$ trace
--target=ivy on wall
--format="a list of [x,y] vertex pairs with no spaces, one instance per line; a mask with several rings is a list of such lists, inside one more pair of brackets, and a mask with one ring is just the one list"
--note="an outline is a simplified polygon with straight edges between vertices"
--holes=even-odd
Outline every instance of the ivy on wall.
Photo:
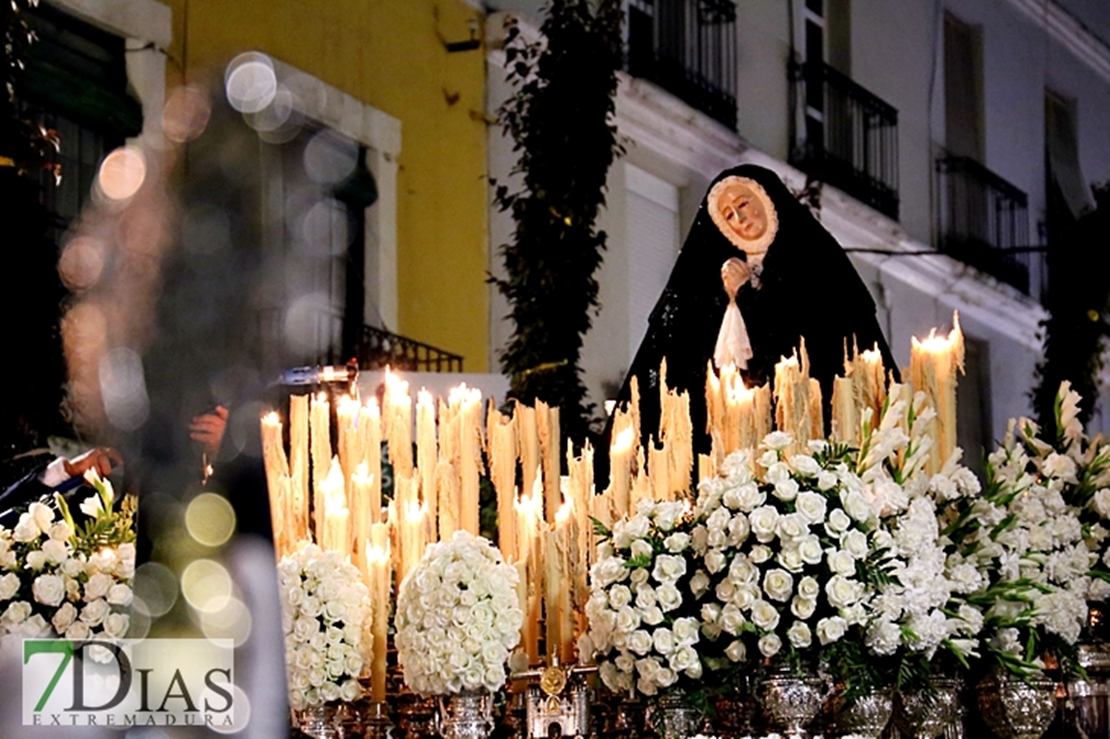
[[1099,266],[1104,258],[1107,235],[1110,231],[1110,182],[1091,188],[1097,206],[1078,217],[1053,243],[1048,253],[1049,288],[1044,303],[1050,316],[1043,322],[1044,356],[1037,368],[1037,383],[1032,392],[1035,415],[1045,438],[1056,438],[1054,402],[1061,381],[1067,380],[1081,396],[1080,418],[1085,425],[1089,421],[1099,396],[1099,375],[1102,369],[1110,294],[1110,274]]
[[511,305],[512,336],[500,356],[501,367],[511,380],[511,396],[530,404],[538,399],[561,409],[563,435],[581,440],[588,432],[593,407],[587,403],[580,358],[583,339],[599,306],[597,272],[608,237],[595,224],[604,203],[607,173],[614,159],[623,152],[614,121],[618,71],[622,67],[621,0],[552,0],[541,28],[541,39],[528,43],[510,20],[505,51],[509,82],[517,89],[499,112],[504,133],[512,138],[518,159],[512,173],[523,182],[519,190],[494,182],[496,206],[512,215],[516,225],[510,242],[500,247],[506,276],[490,278]]

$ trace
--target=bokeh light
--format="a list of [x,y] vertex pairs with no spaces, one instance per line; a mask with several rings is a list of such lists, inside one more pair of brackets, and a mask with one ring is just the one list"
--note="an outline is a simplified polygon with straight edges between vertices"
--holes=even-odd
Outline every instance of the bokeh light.
[[357,162],[358,148],[350,140],[340,136],[328,129],[324,129],[315,135],[305,146],[303,157],[304,168],[309,177],[318,184],[328,186],[336,184],[348,176],[354,169]]
[[146,160],[143,154],[138,148],[131,146],[122,146],[111,152],[100,165],[97,182],[101,193],[111,200],[120,201],[130,199],[139,189],[145,180],[147,172]]
[[170,611],[176,602],[179,591],[177,578],[169,568],[157,562],[146,562],[136,569],[134,581],[134,609],[154,619]]
[[197,542],[210,547],[220,546],[229,540],[236,528],[236,519],[234,509],[225,497],[209,492],[197,496],[188,505],[185,515],[186,527],[189,533]]
[[260,112],[272,102],[277,92],[277,81],[271,60],[266,55],[256,52],[248,52],[235,57],[228,66],[225,78],[225,90],[229,102],[235,110],[247,114]]
[[214,560],[202,558],[190,562],[183,571],[181,577],[181,591],[189,605],[201,612],[218,611],[224,608],[232,595],[233,589],[231,577],[226,568]]
[[211,115],[211,104],[205,92],[199,88],[191,86],[185,86],[174,89],[165,105],[163,115],[163,129],[167,138],[177,143],[183,143],[195,139],[205,130]]
[[104,270],[106,249],[103,243],[93,237],[78,237],[73,239],[64,247],[58,266],[59,274],[66,287],[75,291],[85,290],[94,286],[99,280]]
[[199,620],[201,629],[205,636],[210,639],[232,639],[236,647],[241,646],[249,639],[253,625],[251,615],[245,604],[237,598],[232,597],[227,599],[222,608],[211,611],[201,611]]
[[125,347],[118,347],[105,352],[99,363],[99,376],[101,395],[106,415],[113,426],[120,430],[129,432],[137,429],[145,423],[149,414],[149,400],[146,389],[141,358],[133,351]]

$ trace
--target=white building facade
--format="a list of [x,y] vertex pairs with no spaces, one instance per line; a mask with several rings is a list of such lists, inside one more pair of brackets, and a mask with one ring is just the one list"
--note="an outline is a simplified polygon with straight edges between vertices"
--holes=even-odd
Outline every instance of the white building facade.
[[[734,0],[628,0],[628,71],[621,76],[616,120],[629,152],[611,169],[603,227],[610,237],[600,275],[602,308],[585,343],[583,362],[593,401],[601,405],[624,377],[709,180],[722,170],[748,161],[774,169],[795,192],[819,180],[819,219],[846,249],[875,298],[884,331],[899,364],[909,364],[910,336],[924,336],[932,326],[948,329],[955,309],[969,342],[968,373],[961,381],[961,442],[974,458],[1003,434],[1008,417],[1031,414],[1030,395],[1042,349],[1039,323],[1047,316],[1040,303],[1047,278],[1043,260],[1062,209],[1073,215],[1093,204],[1088,184],[1110,181],[1110,7],[1094,0],[799,0],[734,4]],[[504,11],[516,14],[525,25],[539,26],[539,3],[528,0],[489,1],[489,114],[511,93],[496,42]],[[510,332],[505,301],[495,294],[491,302],[491,367]],[[490,127],[490,175],[504,179],[513,163],[510,141]],[[512,232],[507,215],[491,209],[490,271],[501,272],[498,248]],[[1110,414],[1095,413],[1094,430],[1110,430]]]

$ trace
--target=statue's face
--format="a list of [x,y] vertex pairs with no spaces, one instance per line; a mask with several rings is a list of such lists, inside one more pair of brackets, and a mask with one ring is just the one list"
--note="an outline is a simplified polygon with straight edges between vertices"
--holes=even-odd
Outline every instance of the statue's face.
[[743,240],[754,241],[763,236],[768,227],[768,218],[763,204],[748,185],[740,183],[732,183],[726,187],[718,200],[717,205],[724,224]]

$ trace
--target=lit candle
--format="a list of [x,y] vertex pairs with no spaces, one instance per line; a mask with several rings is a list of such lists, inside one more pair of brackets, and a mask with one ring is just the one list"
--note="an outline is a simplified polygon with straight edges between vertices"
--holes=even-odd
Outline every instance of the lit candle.
[[794,449],[802,449],[808,440],[820,438],[824,435],[819,384],[809,378],[809,364],[803,338],[799,349],[789,358],[784,357],[775,367],[774,391],[776,406],[776,424],[779,430],[790,433],[794,440]]
[[349,506],[352,512],[351,516],[353,533],[354,548],[352,560],[362,565],[366,560],[365,553],[365,543],[370,537],[372,523],[371,519],[370,492],[373,482],[368,471],[368,465],[362,461],[350,477],[350,484],[351,494],[349,498]]
[[388,539],[388,526],[382,522],[372,525],[366,558],[369,575],[369,585],[371,600],[371,699],[376,702],[384,702],[386,697],[386,659],[388,648],[388,619],[391,597],[391,587],[390,547]]
[[337,458],[332,457],[327,474],[322,478],[316,490],[321,506],[316,512],[318,526],[317,539],[322,549],[348,555],[351,551],[349,512],[346,501],[344,477]]
[[610,452],[610,482],[608,490],[608,495],[615,510],[615,514],[618,518],[629,515],[631,475],[631,458],[634,434],[631,425],[627,425],[614,436]]
[[534,495],[521,495],[517,507],[519,522],[518,528],[519,536],[518,544],[520,549],[515,560],[527,562],[527,577],[528,583],[526,603],[523,608],[525,613],[524,625],[522,631],[522,643],[531,665],[539,662],[539,624],[541,619],[543,575],[544,571],[542,543],[539,538],[542,504],[542,488]]
[[537,400],[536,405],[537,428],[541,451],[544,486],[545,510],[545,519],[549,524],[554,523],[554,518],[562,503],[562,496],[560,490],[560,440],[559,407],[550,407],[542,401]]
[[330,404],[323,393],[320,393],[310,401],[310,446],[312,467],[313,501],[316,533],[318,543],[322,528],[322,518],[325,513],[322,483],[329,474],[332,451],[330,427]]
[[849,444],[854,444],[858,443],[859,418],[855,392],[855,386],[852,377],[836,377],[833,381],[832,402],[832,434],[837,441]]
[[382,521],[381,456],[381,414],[377,398],[371,398],[359,411],[359,430],[363,440],[360,444],[370,481],[367,498],[370,523],[378,523]]
[[432,396],[425,388],[418,393],[416,415],[417,441],[417,465],[420,483],[421,497],[428,507],[428,516],[427,521],[430,529],[427,533],[429,542],[437,540],[436,532],[437,514],[436,467],[438,460],[436,433],[435,408]]
[[261,418],[261,434],[264,464],[271,511],[271,519],[274,537],[275,552],[279,561],[292,547],[292,523],[289,519],[291,508],[291,479],[289,473],[289,466],[284,447],[282,435],[282,424],[276,412],[270,412]]
[[453,391],[458,390],[459,418],[459,520],[461,528],[475,535],[480,534],[479,468],[481,464],[481,428],[480,424],[481,394],[479,390],[462,386]]
[[947,337],[938,337],[934,328],[926,339],[919,341],[915,336],[912,340],[911,355],[911,377],[915,391],[924,392],[930,405],[936,410],[936,415],[927,428],[934,442],[930,455],[929,473],[937,473],[955,450],[957,429],[956,400],[957,371],[963,371],[964,351],[963,337],[957,313],[953,316],[953,328]]
[[542,457],[536,415],[536,409],[518,402],[515,407],[514,413],[518,435],[517,444],[519,450],[522,472],[522,490],[531,491],[542,467]]
[[669,472],[667,450],[658,448],[656,444],[649,444],[650,459],[649,464],[652,492],[652,497],[657,501],[663,501],[672,499],[670,484],[671,480]]
[[290,465],[292,481],[291,488],[292,494],[293,524],[297,540],[309,539],[309,505],[310,497],[309,474],[309,430],[308,395],[291,395],[290,400]]
[[404,505],[401,520],[400,538],[402,549],[402,569],[401,576],[402,582],[419,562],[423,554],[425,546],[424,538],[426,509],[419,502],[409,499]]
[[516,470],[516,444],[513,417],[502,414],[494,408],[491,400],[487,418],[487,434],[491,467],[490,472],[491,481],[497,494],[499,547],[507,557],[516,552],[515,474]]
[[385,377],[385,392],[383,399],[386,418],[386,428],[390,459],[394,467],[395,473],[408,476],[412,474],[413,467],[412,452],[412,400],[409,394],[409,384],[402,380],[387,369]]
[[442,459],[437,463],[436,474],[436,485],[438,497],[438,529],[441,540],[449,539],[460,526],[458,510],[459,506],[458,476],[453,465],[449,460]]

